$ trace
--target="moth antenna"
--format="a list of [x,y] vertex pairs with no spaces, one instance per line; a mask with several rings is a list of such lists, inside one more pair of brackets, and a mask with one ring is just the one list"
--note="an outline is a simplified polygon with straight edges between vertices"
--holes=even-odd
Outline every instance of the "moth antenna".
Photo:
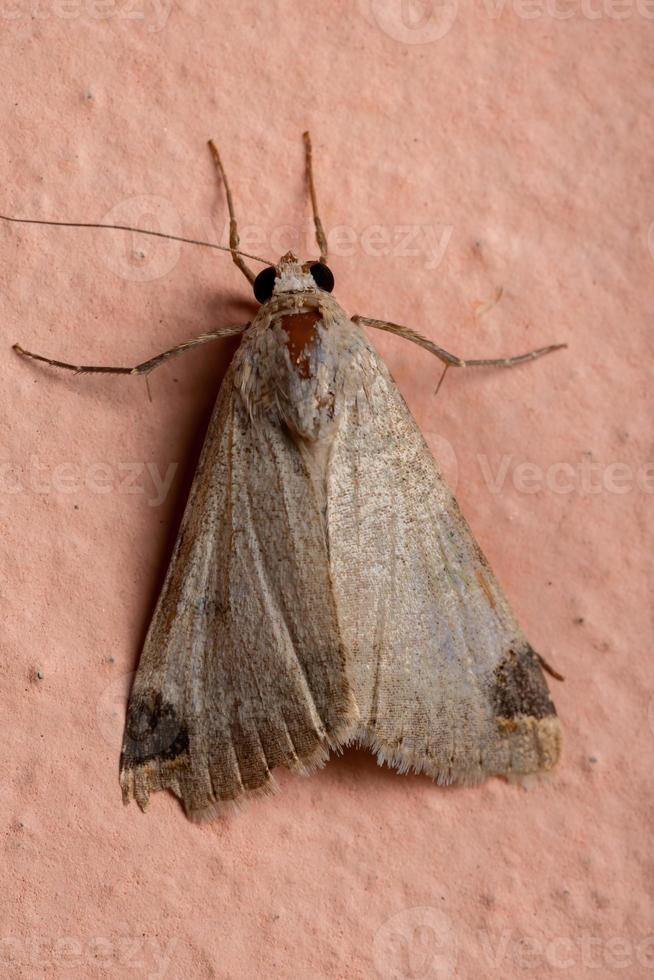
[[313,170],[313,155],[311,138],[309,131],[304,131],[303,136],[305,148],[305,159],[307,183],[311,201],[316,238],[320,251],[320,261],[326,264],[328,257],[328,245],[321,219],[319,215]]
[[[230,250],[234,262],[252,285],[256,279],[255,274],[247,266],[241,257],[246,253],[239,252],[239,238],[237,221],[230,187],[218,149],[213,140],[209,140],[208,145],[218,172],[222,180],[225,192],[230,220]],[[275,263],[267,263],[271,265]]]
[[37,219],[30,219],[18,218],[0,214],[0,219],[12,223],[17,223],[76,228],[94,228],[125,231],[206,247],[233,254],[236,252],[240,255],[269,266],[275,264],[270,260],[242,251],[210,242],[125,225],[87,222],[74,222]]

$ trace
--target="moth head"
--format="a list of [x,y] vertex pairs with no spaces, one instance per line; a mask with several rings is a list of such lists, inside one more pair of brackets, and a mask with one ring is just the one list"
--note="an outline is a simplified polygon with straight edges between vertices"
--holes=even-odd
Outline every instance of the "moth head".
[[277,265],[264,268],[257,276],[253,285],[254,295],[258,302],[265,303],[274,296],[300,292],[331,292],[334,287],[334,277],[328,266],[321,261],[300,261],[291,251],[281,257]]

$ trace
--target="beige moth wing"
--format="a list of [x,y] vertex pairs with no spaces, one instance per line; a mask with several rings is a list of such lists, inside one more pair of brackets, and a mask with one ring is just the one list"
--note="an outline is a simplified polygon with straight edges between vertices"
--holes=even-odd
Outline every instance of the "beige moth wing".
[[215,816],[223,803],[273,789],[271,770],[280,764],[304,773],[327,758],[329,747],[339,744],[357,713],[349,686],[331,589],[321,506],[305,461],[287,432],[262,414],[253,420],[235,383],[235,369],[253,367],[248,355],[253,344],[244,344],[222,383],[167,574],[145,642],[129,701],[120,768],[124,801],[134,797],[144,810],[152,791],[169,788],[182,800],[188,816],[199,821]]
[[361,357],[367,381],[346,408],[333,445],[328,480],[328,522],[332,578],[336,590],[341,634],[348,653],[348,668],[361,718],[353,739],[375,751],[379,760],[403,771],[425,772],[440,783],[477,783],[491,775],[529,774],[554,767],[560,753],[560,727],[538,658],[523,635],[492,572],[443,478],[421,433],[384,363],[361,335]]

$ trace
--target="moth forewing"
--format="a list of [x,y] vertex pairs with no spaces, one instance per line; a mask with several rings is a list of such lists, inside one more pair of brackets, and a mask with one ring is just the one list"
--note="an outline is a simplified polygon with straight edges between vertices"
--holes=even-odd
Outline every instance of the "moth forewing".
[[326,759],[329,748],[340,744],[358,714],[348,679],[331,588],[320,504],[302,454],[283,428],[272,424],[265,414],[253,418],[235,380],[240,366],[253,368],[246,341],[237,362],[224,379],[165,582],[144,647],[129,703],[120,777],[125,799],[133,795],[143,808],[151,791],[168,787],[181,798],[190,817],[213,817],[218,804],[272,788],[271,770],[279,764],[305,772]]
[[530,773],[551,768],[560,756],[560,728],[538,660],[517,624],[487,562],[435,464],[432,455],[385,365],[368,345],[369,377],[364,396],[349,402],[334,443],[328,480],[330,560],[338,600],[339,622],[349,655],[350,675],[361,717],[355,738],[378,753],[378,759],[402,770],[424,771],[441,783],[476,783],[492,774]]

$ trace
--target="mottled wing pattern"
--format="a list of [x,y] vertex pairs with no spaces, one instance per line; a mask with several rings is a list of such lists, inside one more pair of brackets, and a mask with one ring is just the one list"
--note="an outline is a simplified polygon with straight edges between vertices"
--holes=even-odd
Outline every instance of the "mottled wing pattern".
[[378,759],[404,770],[424,771],[442,783],[475,783],[493,774],[534,772],[554,766],[560,750],[559,725],[538,660],[518,626],[499,587],[453,497],[438,472],[431,453],[385,365],[369,347],[371,366],[366,384],[346,406],[331,453],[327,480],[329,550],[342,637],[348,652],[348,671],[362,718],[355,737],[378,752]]
[[303,771],[325,760],[329,749],[350,730],[357,713],[348,682],[329,573],[321,502],[299,450],[280,426],[249,418],[229,372],[222,385],[163,589],[143,649],[129,704],[121,763],[121,783],[125,800],[133,796],[144,808],[151,791],[167,787],[178,794],[191,818],[212,817],[222,802],[271,787],[271,770],[279,764]]

